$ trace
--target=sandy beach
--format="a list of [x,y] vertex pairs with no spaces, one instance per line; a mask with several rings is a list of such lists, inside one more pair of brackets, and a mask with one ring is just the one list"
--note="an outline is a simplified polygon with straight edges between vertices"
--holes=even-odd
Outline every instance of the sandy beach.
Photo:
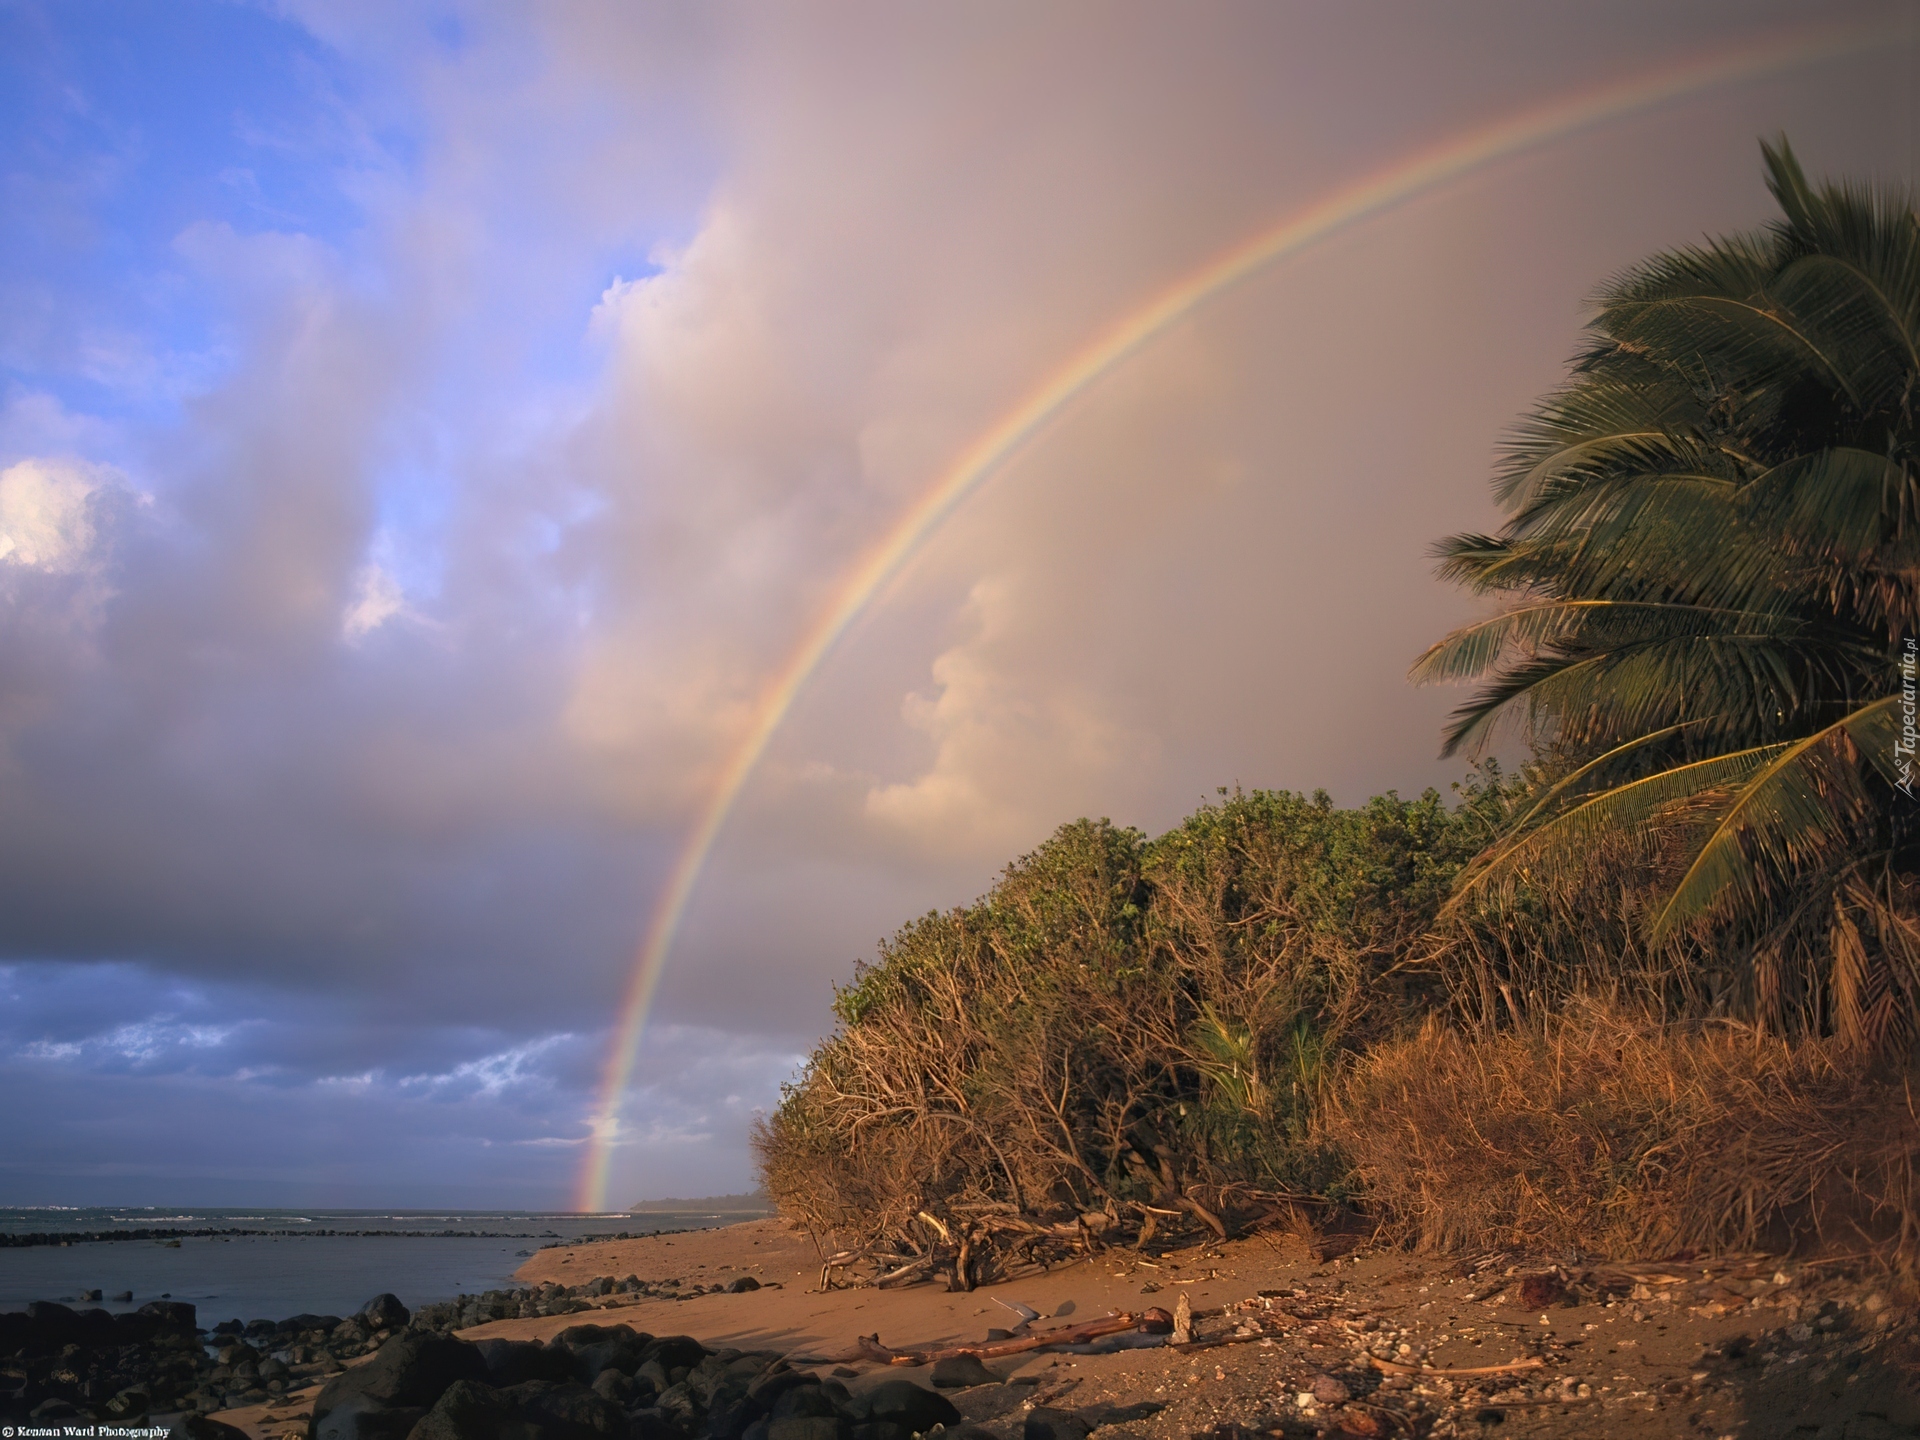
[[[463,1338],[545,1339],[579,1323],[624,1324],[653,1335],[688,1334],[714,1348],[779,1351],[844,1379],[852,1390],[900,1375],[930,1384],[930,1368],[847,1360],[862,1335],[898,1350],[980,1342],[1015,1319],[1002,1300],[1032,1307],[1040,1330],[1155,1305],[1172,1310],[1183,1293],[1197,1318],[1195,1346],[1092,1355],[1033,1352],[988,1361],[1000,1383],[948,1393],[967,1419],[1016,1440],[1036,1406],[1096,1416],[1100,1407],[1155,1402],[1159,1413],[1099,1430],[1114,1440],[1179,1440],[1229,1424],[1272,1435],[1444,1435],[1609,1436],[1869,1437],[1911,1434],[1920,1417],[1906,1368],[1913,1354],[1908,1313],[1868,1278],[1767,1260],[1652,1265],[1605,1272],[1636,1287],[1608,1299],[1587,1286],[1527,1309],[1510,1266],[1469,1267],[1385,1250],[1323,1262],[1294,1237],[1254,1237],[1149,1255],[1119,1248],[966,1294],[937,1285],[820,1290],[820,1257],[808,1236],[770,1218],[709,1231],[546,1249],[519,1268],[520,1283],[577,1283],[600,1275],[716,1285],[749,1274],[762,1288],[676,1300],[614,1297],[591,1313],[494,1322],[461,1332]],[[302,1434],[311,1389],[272,1407],[222,1412],[218,1418],[263,1438]]]

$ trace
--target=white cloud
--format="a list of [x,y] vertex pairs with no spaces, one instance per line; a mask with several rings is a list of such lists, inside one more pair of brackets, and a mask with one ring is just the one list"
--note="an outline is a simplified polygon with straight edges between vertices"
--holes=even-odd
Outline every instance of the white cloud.
[[933,661],[934,692],[908,695],[902,713],[907,723],[934,741],[933,761],[916,778],[872,787],[866,799],[867,813],[883,827],[934,851],[961,855],[1012,854],[1071,815],[1065,809],[1123,764],[1148,765],[1154,758],[1155,738],[1122,727],[1102,712],[1099,695],[1023,663],[1018,641],[1023,609],[1019,587],[1005,575],[983,579],[972,588],[964,612],[970,634]]
[[400,1086],[496,1097],[508,1090],[528,1085],[551,1086],[552,1074],[535,1068],[534,1062],[578,1038],[569,1032],[546,1036],[471,1060],[461,1062],[445,1072],[409,1075],[397,1081]]
[[105,482],[105,468],[68,460],[43,458],[23,460],[0,472],[0,560],[9,565],[54,574],[72,574],[91,565],[97,532],[89,501]]
[[343,635],[349,640],[357,640],[376,630],[406,609],[405,595],[397,581],[378,564],[369,564],[362,569],[356,579],[352,603],[347,608],[342,621]]

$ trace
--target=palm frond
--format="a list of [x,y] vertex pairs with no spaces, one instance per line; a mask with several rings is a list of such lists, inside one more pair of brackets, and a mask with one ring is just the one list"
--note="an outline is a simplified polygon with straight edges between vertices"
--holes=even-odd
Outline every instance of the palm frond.
[[1496,844],[1464,875],[1447,902],[1446,911],[1457,911],[1469,898],[1493,884],[1531,876],[1521,873],[1536,868],[1548,872],[1576,869],[1598,843],[1625,836],[1651,852],[1660,838],[1655,822],[1672,807],[1694,803],[1706,792],[1739,786],[1787,747],[1769,744],[1665,768],[1652,775],[1610,788]]
[[1867,795],[1860,782],[1855,730],[1871,735],[1875,716],[1891,712],[1899,697],[1881,698],[1804,737],[1781,747],[1750,775],[1733,796],[1654,922],[1652,933],[1657,942],[1667,937],[1680,925],[1732,904],[1751,906],[1766,897],[1770,882],[1794,874],[1816,859],[1830,854],[1855,837],[1869,812]]

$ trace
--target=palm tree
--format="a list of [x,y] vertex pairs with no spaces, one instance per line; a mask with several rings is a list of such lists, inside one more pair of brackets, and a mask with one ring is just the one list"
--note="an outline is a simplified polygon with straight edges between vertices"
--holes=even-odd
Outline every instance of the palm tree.
[[1441,545],[1442,574],[1506,603],[1495,617],[1451,633],[1414,666],[1417,680],[1481,680],[1446,734],[1446,753],[1482,746],[1503,722],[1521,725],[1553,779],[1460,883],[1455,910],[1518,883],[1550,888],[1605,842],[1657,877],[1643,938],[1654,947],[1711,944],[1745,959],[1744,1004],[1762,1022],[1805,1025],[1876,1043],[1913,1030],[1920,1003],[1920,934],[1908,896],[1914,748],[1913,644],[1920,633],[1920,228],[1907,195],[1855,185],[1810,186],[1786,142],[1763,147],[1770,188],[1784,213],[1765,230],[1654,256],[1606,285],[1568,386],[1544,400],[1514,433],[1495,481],[1508,520],[1497,536],[1459,535]]

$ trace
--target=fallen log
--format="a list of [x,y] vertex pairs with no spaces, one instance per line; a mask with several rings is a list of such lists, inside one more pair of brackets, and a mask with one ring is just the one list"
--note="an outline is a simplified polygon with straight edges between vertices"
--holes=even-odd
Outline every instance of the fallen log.
[[859,1337],[854,1351],[845,1356],[828,1358],[820,1363],[844,1363],[852,1359],[893,1365],[917,1366],[966,1355],[984,1359],[1039,1350],[1058,1345],[1082,1344],[1103,1337],[1137,1329],[1150,1334],[1168,1334],[1174,1325],[1170,1313],[1156,1307],[1136,1314],[1129,1312],[1112,1315],[1078,1325],[1002,1341],[925,1350],[897,1350],[880,1344],[877,1335]]
[[1464,1378],[1511,1373],[1545,1367],[1545,1360],[1535,1355],[1501,1365],[1464,1368],[1441,1368],[1407,1365],[1369,1356],[1369,1362],[1384,1373],[1396,1375],[1447,1378]]

